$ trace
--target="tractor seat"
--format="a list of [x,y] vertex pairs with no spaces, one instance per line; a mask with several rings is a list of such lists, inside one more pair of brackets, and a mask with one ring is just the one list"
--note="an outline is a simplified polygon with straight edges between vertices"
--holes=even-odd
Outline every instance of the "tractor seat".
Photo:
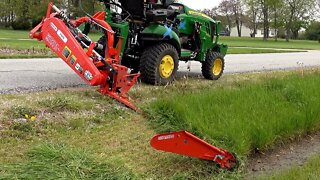
[[119,0],[119,1],[125,10],[126,10],[132,15],[133,19],[141,19],[145,18],[144,7],[144,0]]

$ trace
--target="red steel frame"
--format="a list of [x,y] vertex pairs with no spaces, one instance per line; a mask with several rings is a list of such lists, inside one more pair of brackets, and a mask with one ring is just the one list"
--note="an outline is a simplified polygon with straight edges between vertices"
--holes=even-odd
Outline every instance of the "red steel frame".
[[231,153],[223,149],[218,148],[204,141],[190,133],[186,131],[178,131],[180,132],[175,132],[156,135],[157,136],[153,137],[150,143],[155,149],[178,154],[206,160],[212,161],[218,164],[221,168],[225,169],[229,169],[231,170],[238,167],[239,163],[235,156]]
[[[138,108],[130,102],[127,93],[136,82],[140,74],[128,74],[128,68],[119,64],[120,54],[122,43],[122,38],[120,37],[116,48],[114,48],[114,33],[111,27],[105,20],[106,12],[98,12],[92,17],[84,17],[71,21],[64,19],[62,12],[55,7],[52,3],[49,3],[47,13],[40,24],[35,27],[30,33],[30,37],[42,41],[72,68],[84,81],[92,86],[100,86],[99,92],[100,92],[113,98],[124,104],[128,107],[134,110],[138,110]],[[83,23],[91,23],[93,22],[98,24],[105,29],[105,34],[107,38],[107,44],[105,52],[105,56],[102,60],[97,57],[97,53],[94,53],[95,42],[91,42],[90,46],[84,49],[71,31],[77,29]],[[53,8],[58,12],[51,13]],[[79,36],[84,35],[79,32]]]

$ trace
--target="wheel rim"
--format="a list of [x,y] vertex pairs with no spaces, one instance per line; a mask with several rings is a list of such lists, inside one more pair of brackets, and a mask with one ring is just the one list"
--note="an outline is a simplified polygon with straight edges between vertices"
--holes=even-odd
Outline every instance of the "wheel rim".
[[222,71],[222,65],[223,63],[221,59],[219,58],[215,60],[213,65],[212,70],[213,74],[216,76],[220,75],[220,74]]
[[167,55],[163,57],[160,63],[160,70],[159,68],[160,76],[163,78],[169,78],[172,74],[174,70],[174,60],[172,56],[168,55]]

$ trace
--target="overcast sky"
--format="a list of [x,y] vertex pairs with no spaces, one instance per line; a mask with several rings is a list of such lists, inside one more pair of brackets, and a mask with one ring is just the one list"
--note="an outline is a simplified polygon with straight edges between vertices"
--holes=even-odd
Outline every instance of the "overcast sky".
[[214,7],[218,5],[222,0],[180,0],[182,3],[188,6],[193,9],[202,9],[207,8],[209,9]]

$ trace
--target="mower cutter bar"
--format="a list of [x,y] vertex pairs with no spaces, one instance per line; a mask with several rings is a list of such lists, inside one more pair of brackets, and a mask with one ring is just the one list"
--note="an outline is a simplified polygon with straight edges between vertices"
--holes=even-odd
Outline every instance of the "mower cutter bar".
[[201,159],[206,160],[213,161],[223,169],[227,169],[232,170],[239,166],[239,162],[234,154],[231,153],[226,150],[218,148],[204,141],[190,133],[186,131],[175,132],[162,134],[157,135],[153,137],[150,143],[153,148],[164,151]]

